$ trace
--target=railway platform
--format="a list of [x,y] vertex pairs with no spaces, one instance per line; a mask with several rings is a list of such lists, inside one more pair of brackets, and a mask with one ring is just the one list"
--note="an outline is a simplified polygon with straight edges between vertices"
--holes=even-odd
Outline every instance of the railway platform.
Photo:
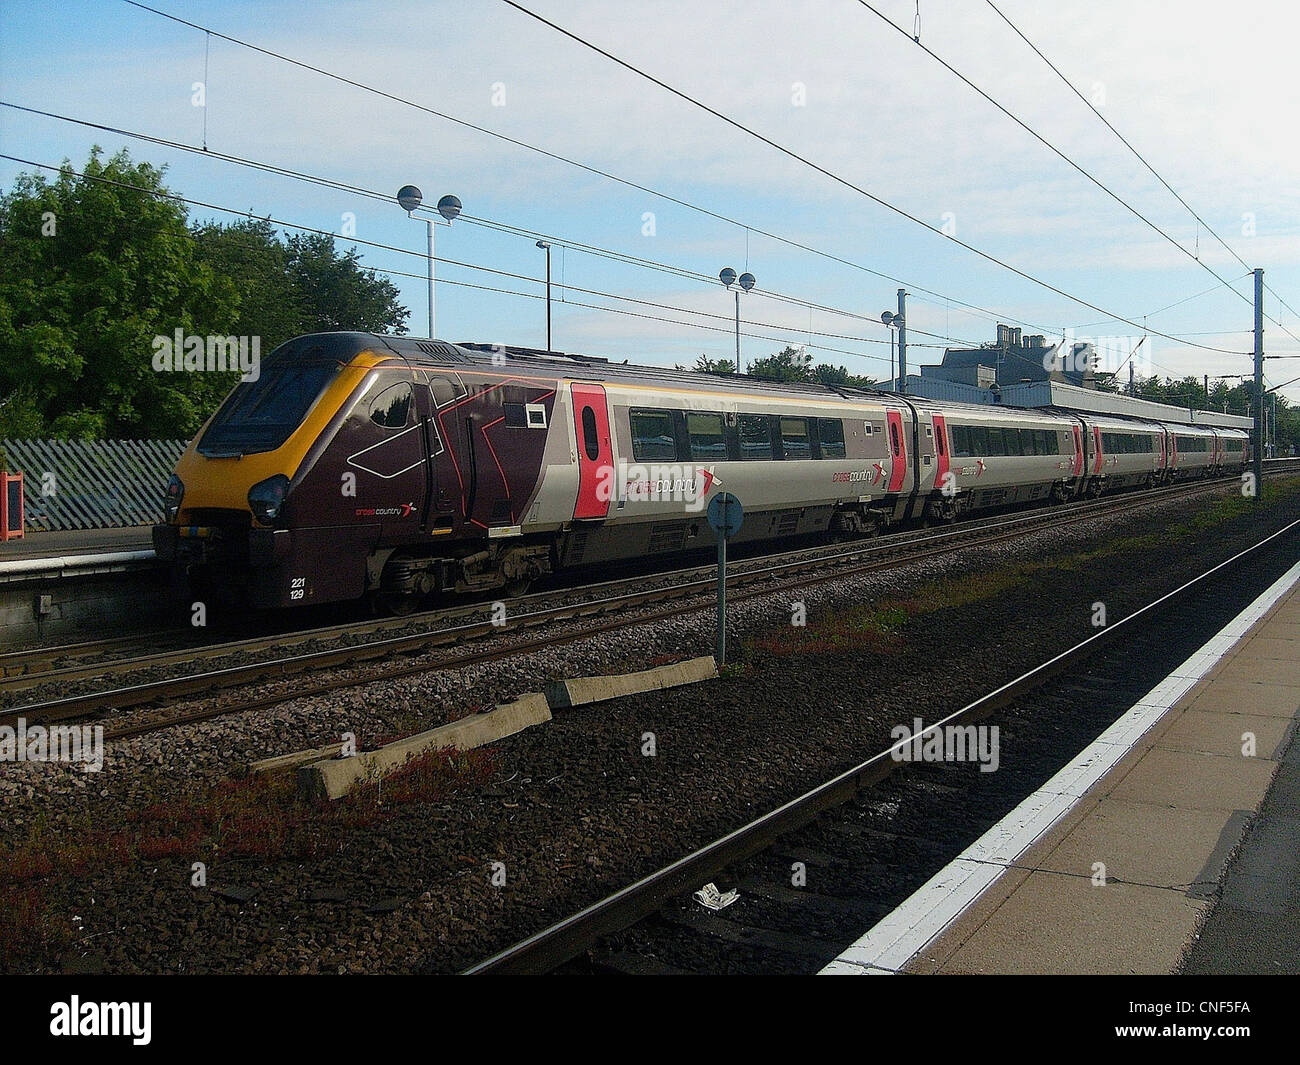
[[1292,743],[1300,716],[1300,566],[1299,562],[1046,784],[822,970],[824,974],[1275,973],[1300,971],[1300,743]]
[[25,537],[0,544],[0,646],[10,647],[36,640],[72,636],[136,622],[163,609],[161,590],[164,573],[153,552],[150,526],[122,528],[29,532]]
[[19,560],[39,560],[53,563],[59,560],[104,554],[147,552],[151,559],[153,555],[150,525],[137,527],[55,531],[28,531],[24,537],[0,544],[0,563]]

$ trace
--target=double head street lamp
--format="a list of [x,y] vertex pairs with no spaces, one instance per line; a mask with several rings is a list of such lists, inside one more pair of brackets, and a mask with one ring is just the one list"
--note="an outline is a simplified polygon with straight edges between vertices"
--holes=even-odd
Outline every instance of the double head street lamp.
[[756,285],[756,278],[751,272],[744,272],[738,276],[734,269],[728,267],[720,271],[719,278],[727,290],[737,283],[739,287],[735,289],[736,352],[736,373],[741,374],[740,291],[749,292]]
[[[461,212],[462,204],[458,197],[449,194],[444,196],[437,202],[437,212],[446,221],[440,222],[432,218],[426,218],[427,231],[428,265],[427,273],[428,287],[428,337],[435,340],[435,224],[450,224]],[[396,198],[399,205],[413,218],[413,212],[421,206],[423,199],[421,190],[413,185],[404,185],[398,192]]]
[[[887,311],[881,312],[880,319],[890,330],[891,356],[891,377],[890,390],[906,392],[906,333],[905,306],[906,292],[902,289],[898,289],[898,313]],[[894,330],[898,331],[898,373],[894,368]]]

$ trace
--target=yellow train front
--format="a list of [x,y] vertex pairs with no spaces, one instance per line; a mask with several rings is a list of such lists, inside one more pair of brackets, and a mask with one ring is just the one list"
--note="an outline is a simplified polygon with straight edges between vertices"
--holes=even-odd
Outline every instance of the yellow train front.
[[[552,379],[500,372],[450,345],[353,333],[305,335],[280,346],[263,361],[257,381],[240,382],[180,458],[167,490],[165,523],[153,529],[155,551],[172,566],[177,594],[199,599],[232,599],[261,608],[374,597],[402,612],[433,592],[506,588],[518,591],[551,566],[550,539],[521,534],[519,515],[536,488],[556,389]],[[498,434],[509,425],[512,439],[503,447]]]

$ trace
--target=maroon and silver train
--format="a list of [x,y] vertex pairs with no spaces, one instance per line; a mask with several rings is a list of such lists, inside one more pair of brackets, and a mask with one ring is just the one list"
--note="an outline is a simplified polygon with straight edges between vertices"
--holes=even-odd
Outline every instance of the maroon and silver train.
[[539,576],[572,567],[680,553],[711,542],[704,508],[721,489],[740,497],[747,513],[737,541],[766,541],[811,534],[864,535],[907,521],[948,521],[978,510],[1243,470],[1249,456],[1246,432],[1090,414],[943,403],[904,395],[702,374],[530,350],[346,333],[305,335],[280,346],[264,360],[258,381],[239,384],[182,455],[168,488],[166,522],[154,529],[154,546],[191,593],[237,585],[253,606],[278,607],[373,596],[402,611],[430,595],[501,588],[516,594]]

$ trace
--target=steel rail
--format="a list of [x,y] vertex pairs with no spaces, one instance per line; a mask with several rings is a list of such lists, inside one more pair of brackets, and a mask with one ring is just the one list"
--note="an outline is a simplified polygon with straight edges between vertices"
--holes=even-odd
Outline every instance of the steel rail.
[[[102,709],[121,710],[160,701],[231,688],[332,667],[345,667],[398,654],[410,654],[473,640],[690,596],[712,594],[715,581],[711,576],[679,584],[515,615],[502,624],[484,621],[240,665],[12,707],[0,712],[0,726],[15,724],[20,717],[30,723],[80,718]],[[781,583],[780,588],[798,588],[868,572],[895,568],[969,547],[995,545],[1023,535],[1025,517],[976,528],[947,529],[937,535],[919,536],[900,544],[874,544],[842,553],[760,567],[728,577],[731,584],[768,584],[735,594],[732,601],[742,601],[779,590],[771,585],[787,574],[803,572],[804,576]],[[454,668],[511,657],[605,632],[670,618],[700,607],[680,603],[651,613],[641,612],[577,630],[488,651],[405,665],[357,677],[344,677],[296,688],[291,692],[179,714],[166,721],[118,730],[113,739],[291,701],[295,699],[445,668]],[[1107,514],[1142,508],[1152,497],[1146,494],[1110,500],[1104,509],[1095,505],[1060,516],[1058,511],[1035,521],[1037,527],[1058,528]],[[1219,487],[1214,482],[1184,485],[1185,494]],[[889,556],[852,565],[847,563],[876,553]],[[916,545],[927,545],[927,550],[909,550]]]
[[821,813],[850,800],[865,787],[886,777],[901,763],[892,756],[920,738],[954,723],[979,719],[1002,708],[1100,650],[1156,612],[1181,600],[1214,576],[1241,564],[1244,560],[1300,527],[1300,518],[1078,644],[931,725],[907,740],[902,740],[821,785],[569,917],[559,921],[465,970],[466,974],[547,972],[579,955],[604,936],[624,930],[663,906],[670,898],[693,889],[734,864],[767,848],[778,838],[811,822]]

